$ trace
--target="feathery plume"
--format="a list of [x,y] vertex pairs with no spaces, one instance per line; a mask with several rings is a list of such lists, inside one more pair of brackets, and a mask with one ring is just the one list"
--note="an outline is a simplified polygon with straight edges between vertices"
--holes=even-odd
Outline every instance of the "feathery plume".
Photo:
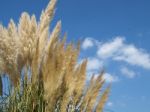
[[[92,76],[88,86],[86,84],[86,72],[87,60],[85,60],[80,64],[78,64],[78,59],[80,48],[80,41],[76,46],[72,43],[66,44],[66,34],[63,39],[60,39],[61,29],[61,21],[58,21],[54,29],[50,32],[49,26],[52,20],[55,10],[56,0],[51,0],[46,9],[42,13],[40,17],[40,22],[37,21],[35,15],[30,16],[29,14],[25,12],[22,14],[18,25],[15,24],[13,20],[11,20],[7,28],[0,25],[0,71],[8,75],[14,87],[10,96],[6,102],[7,103],[5,108],[8,112],[12,111],[15,112],[22,111],[43,112],[52,112],[56,111],[58,112],[81,111],[85,111],[89,112],[93,111],[95,106],[96,106],[95,110],[101,112],[107,99],[110,87],[102,91],[103,86],[105,82],[102,77],[104,73],[103,72],[97,77]],[[95,105],[98,97],[100,96],[100,92],[103,92],[97,106]],[[0,95],[2,92],[2,81],[0,75]]]

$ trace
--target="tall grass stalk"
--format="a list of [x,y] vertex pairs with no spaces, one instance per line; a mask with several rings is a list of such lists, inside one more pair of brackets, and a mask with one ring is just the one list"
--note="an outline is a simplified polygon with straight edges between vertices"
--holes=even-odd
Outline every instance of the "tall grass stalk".
[[[86,82],[86,70],[87,60],[85,60],[80,64],[78,64],[78,57],[80,49],[80,45],[79,43],[76,45],[72,43],[66,44],[66,35],[60,40],[61,25],[61,21],[58,22],[51,33],[49,27],[53,17],[55,10],[56,0],[51,0],[46,9],[42,11],[42,13],[39,21],[36,20],[35,15],[30,16],[28,13],[24,12],[21,16],[18,24],[15,24],[13,20],[11,20],[7,28],[0,24],[0,71],[3,73],[8,75],[13,87],[9,89],[8,95],[5,99],[2,97],[1,101],[4,100],[3,104],[1,103],[0,111],[5,112],[91,112],[93,111],[102,112],[103,108],[108,96],[110,89],[109,85],[106,89],[102,89],[105,83],[102,76],[103,76],[104,72],[100,73],[98,77],[92,77],[87,87]],[[2,81],[0,76],[0,94],[2,95],[3,86]],[[101,97],[99,101],[97,97]]]

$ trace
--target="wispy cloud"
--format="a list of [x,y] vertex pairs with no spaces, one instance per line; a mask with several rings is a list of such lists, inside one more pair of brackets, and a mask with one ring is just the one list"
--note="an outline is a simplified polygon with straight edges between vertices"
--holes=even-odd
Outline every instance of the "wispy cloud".
[[128,64],[138,66],[146,69],[150,69],[150,54],[145,51],[143,50],[145,49],[137,48],[135,45],[131,44],[126,44],[125,42],[125,38],[121,37],[117,37],[111,41],[107,42],[106,42],[102,44],[98,47],[97,54],[100,57],[98,58],[106,59],[111,58],[113,60],[118,61],[122,61],[128,63]]
[[89,58],[88,60],[87,67],[87,71],[91,71],[96,70],[96,71],[100,69],[101,67],[102,69],[103,63],[103,62],[99,60],[100,59],[93,57],[95,58]]
[[110,82],[115,82],[119,81],[118,77],[110,74],[109,73],[105,73],[103,77],[104,80],[109,83]]
[[[104,62],[100,61],[101,60],[95,57],[91,58],[88,59],[87,68],[88,78],[89,80],[94,73],[96,78],[98,75],[98,74],[103,67],[103,63]],[[106,73],[103,75],[103,79],[107,82],[109,83],[112,82],[116,82],[120,79],[116,76],[112,75],[108,73]]]
[[[120,79],[116,76],[109,73],[104,73],[102,79],[103,77],[103,81],[104,80],[108,83],[112,83],[120,81],[118,80]],[[90,71],[86,73],[89,74],[87,76],[87,80],[90,80],[93,74],[95,74],[95,79],[98,75],[99,74],[94,71]]]
[[[107,64],[108,66],[110,62],[111,63],[111,60],[114,61],[119,62],[123,62],[122,65],[126,64],[130,65],[131,66],[139,67],[150,70],[150,53],[147,52],[143,49],[137,47],[133,44],[128,44],[125,39],[125,37],[117,36],[119,37],[115,37],[115,38],[105,42],[101,42],[92,38],[85,38],[85,39],[81,45],[83,50],[87,51],[92,47],[97,48],[93,50],[95,50],[95,55],[94,53],[92,58],[91,54],[89,59],[88,57],[87,71],[88,75],[88,79],[90,78],[92,74],[96,74],[103,68],[104,64],[108,59],[110,60]],[[126,67],[122,67],[120,70],[115,72],[120,72],[125,76],[129,78],[133,78],[137,76],[137,74],[132,69],[129,69],[127,65],[124,66]],[[116,82],[120,79],[119,78],[117,75],[113,75],[108,72],[106,73],[105,73],[103,78],[107,81],[105,82]],[[118,68],[120,68],[119,65]]]
[[94,46],[94,43],[92,39],[90,38],[86,38],[83,42],[81,48],[82,46],[82,49],[86,50],[87,49]]
[[129,69],[126,67],[122,67],[121,69],[121,73],[127,77],[128,78],[134,78],[137,74],[133,71]]
[[117,56],[113,57],[113,60],[119,61],[123,61],[129,63],[129,64],[138,66],[146,69],[150,69],[150,54],[146,53],[143,49],[139,49],[137,48],[133,45],[124,45],[124,46],[121,50],[120,55],[115,55]]
[[113,57],[117,54],[121,47],[123,47],[123,43],[124,39],[120,37],[116,37],[114,40],[104,43],[103,44],[98,46],[97,54],[99,57],[104,59],[107,58]]

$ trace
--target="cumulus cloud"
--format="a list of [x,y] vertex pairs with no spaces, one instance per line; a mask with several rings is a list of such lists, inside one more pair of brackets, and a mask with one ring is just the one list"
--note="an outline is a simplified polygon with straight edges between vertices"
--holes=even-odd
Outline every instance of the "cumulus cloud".
[[86,50],[87,49],[94,46],[93,40],[90,38],[86,38],[83,42],[81,48],[82,46],[82,49]]
[[143,50],[144,49],[138,48],[134,45],[128,44],[125,43],[125,39],[122,37],[117,37],[111,41],[107,42],[102,44],[98,47],[97,54],[99,57],[99,58],[106,59],[111,58],[113,60],[118,61],[122,61],[130,64],[131,65],[135,65],[146,69],[150,69],[150,54]]
[[133,71],[129,69],[126,67],[122,67],[121,69],[121,73],[127,77],[128,78],[134,78],[137,74]]

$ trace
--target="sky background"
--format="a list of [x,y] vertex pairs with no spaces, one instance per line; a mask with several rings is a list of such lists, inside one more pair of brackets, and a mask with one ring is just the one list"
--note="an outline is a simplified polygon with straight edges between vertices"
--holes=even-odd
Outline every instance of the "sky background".
[[[108,110],[113,110],[111,112],[150,112],[150,12],[150,0],[59,0],[57,5],[55,17],[52,23],[52,29],[58,20],[62,20],[62,34],[67,31],[68,37],[68,41],[76,41],[80,39],[82,41],[81,50],[79,61],[80,63],[85,57],[89,60],[87,68],[87,78],[90,78],[92,72],[93,73],[97,74],[103,67],[106,71],[104,77],[108,83],[112,82],[112,88],[109,100],[106,105],[105,112],[109,112]],[[0,0],[0,21],[3,25],[7,26],[8,22],[12,17],[17,23],[22,12],[25,11],[31,14],[35,14],[38,20],[40,15],[43,8],[45,8],[49,1],[50,0]]]

